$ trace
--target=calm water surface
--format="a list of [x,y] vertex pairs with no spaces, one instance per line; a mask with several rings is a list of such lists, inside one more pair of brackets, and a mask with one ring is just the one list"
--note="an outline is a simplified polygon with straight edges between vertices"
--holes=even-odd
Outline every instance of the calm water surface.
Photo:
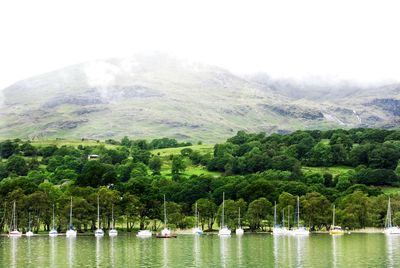
[[75,238],[67,238],[63,236],[52,238],[45,236],[14,238],[0,237],[0,267],[168,267],[353,267],[400,267],[400,236],[389,237],[382,234],[355,234],[340,236],[332,236],[325,234],[313,234],[308,237],[297,237],[285,236],[277,237],[267,234],[246,234],[242,237],[220,238],[216,235],[207,235],[200,237],[188,235],[182,235],[175,239],[140,239],[133,236],[125,236],[96,238],[91,236],[79,236]]

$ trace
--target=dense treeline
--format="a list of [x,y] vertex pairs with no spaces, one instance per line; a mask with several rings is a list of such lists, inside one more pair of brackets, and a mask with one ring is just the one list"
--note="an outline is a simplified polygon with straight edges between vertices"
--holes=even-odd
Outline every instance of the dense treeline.
[[[120,141],[106,141],[109,145],[83,146],[35,146],[28,141],[8,140],[0,143],[0,231],[6,231],[10,222],[12,201],[16,200],[19,226],[25,229],[30,212],[35,232],[44,227],[47,231],[51,226],[51,208],[55,203],[58,230],[66,230],[68,217],[69,197],[73,196],[74,222],[79,231],[94,230],[96,223],[97,196],[100,195],[101,224],[104,229],[111,226],[111,206],[115,208],[116,220],[129,231],[135,228],[160,228],[162,195],[167,195],[168,222],[172,227],[187,228],[193,225],[193,209],[196,201],[200,215],[200,222],[204,229],[213,229],[218,224],[222,192],[226,193],[226,222],[232,228],[236,225],[239,206],[244,215],[243,224],[253,230],[265,229],[273,224],[273,204],[277,203],[278,215],[284,210],[292,217],[294,212],[296,197],[300,196],[300,207],[302,223],[314,229],[327,229],[331,223],[332,204],[336,204],[337,222],[344,227],[359,228],[370,226],[383,226],[386,212],[387,198],[378,186],[386,185],[399,186],[400,131],[392,131],[376,129],[327,130],[326,131],[299,131],[286,135],[251,134],[240,132],[222,144],[215,145],[212,154],[204,154],[190,148],[183,148],[178,155],[172,155],[168,157],[171,162],[171,177],[161,176],[161,168],[165,159],[150,150],[156,148],[179,147],[191,144],[177,142],[171,139],[158,139],[150,142],[125,138]],[[221,176],[185,176],[181,174],[189,161],[191,165],[200,165],[214,171],[221,171]],[[316,171],[304,172],[304,166],[315,167],[350,166],[349,171],[338,174]],[[400,211],[400,197],[393,196],[392,205],[394,211]],[[395,212],[394,221],[400,224],[400,213]],[[98,155],[97,160],[88,160],[88,155]]]
[[[369,185],[389,185],[398,186],[400,181],[396,170],[400,156],[400,131],[392,131],[377,129],[358,129],[340,130],[321,131],[317,130],[311,131],[298,131],[288,135],[280,135],[276,134],[269,136],[262,134],[248,134],[241,131],[225,143],[215,145],[214,156],[207,164],[209,170],[220,171],[230,175],[235,174],[248,174],[270,170],[288,171],[290,174],[287,179],[308,182],[301,172],[301,166],[322,167],[328,167],[342,165],[355,167],[355,172],[350,174],[341,180]],[[336,182],[327,181],[323,178],[309,178],[313,180],[325,181],[326,186],[330,186]]]

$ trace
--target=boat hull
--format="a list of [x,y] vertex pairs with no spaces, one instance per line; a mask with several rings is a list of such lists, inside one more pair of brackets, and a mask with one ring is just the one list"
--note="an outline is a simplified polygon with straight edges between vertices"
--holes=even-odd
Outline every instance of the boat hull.
[[192,231],[193,234],[196,235],[202,235],[203,233],[202,229],[200,228],[193,228]]
[[244,230],[241,228],[239,228],[235,230],[235,234],[238,235],[243,235],[244,234]]
[[220,229],[218,233],[218,236],[222,236],[220,237],[227,236],[231,236],[231,230],[227,229],[229,228],[223,227],[225,228]]
[[104,231],[101,229],[97,229],[95,232],[95,237],[103,237],[104,235]]
[[57,230],[54,229],[50,231],[49,234],[50,237],[54,237],[58,236],[58,234]]
[[137,234],[136,236],[140,238],[148,238],[152,237],[152,233],[148,230],[140,230]]
[[13,231],[12,230],[9,234],[9,237],[21,237],[22,235],[22,233],[16,230]]
[[386,228],[384,231],[385,234],[390,235],[400,235],[400,228],[398,227],[389,227],[391,228]]
[[118,231],[114,229],[113,229],[109,231],[109,236],[112,237],[117,236],[118,235]]
[[67,230],[66,235],[66,237],[76,237],[77,236],[77,232],[74,230]]

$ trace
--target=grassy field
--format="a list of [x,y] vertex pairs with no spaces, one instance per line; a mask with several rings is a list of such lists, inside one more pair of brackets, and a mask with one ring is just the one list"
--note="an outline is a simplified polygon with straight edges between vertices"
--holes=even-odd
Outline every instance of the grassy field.
[[55,145],[59,147],[65,145],[69,146],[78,147],[79,145],[88,146],[94,146],[103,145],[107,148],[112,148],[116,147],[115,145],[104,143],[106,142],[98,142],[95,140],[76,140],[58,139],[50,140],[52,139],[47,139],[45,140],[35,140],[30,143],[34,146],[41,147],[45,146],[54,145]]
[[334,176],[346,173],[351,170],[353,170],[353,167],[343,166],[337,166],[333,167],[302,167],[302,170],[304,173],[305,174],[317,172],[322,173],[326,173],[324,172],[330,173]]
[[378,187],[387,195],[399,195],[400,193],[400,187]]
[[193,150],[193,151],[197,151],[202,154],[212,153],[214,145],[211,145],[207,144],[205,145],[196,145],[183,147],[173,148],[169,148],[152,150],[152,153],[155,154],[159,154],[161,158],[162,157],[167,157],[171,155],[173,155],[180,154],[181,150],[185,148],[189,148]]
[[[192,145],[194,146],[181,147],[177,148],[173,148],[157,149],[152,151],[152,154],[158,155],[162,158],[163,164],[161,170],[161,174],[167,177],[171,177],[171,162],[170,155],[179,155],[182,149],[186,148],[190,148],[194,151],[198,151],[201,154],[213,153],[213,149],[214,145]],[[205,167],[193,165],[189,159],[186,159],[186,164],[187,168],[183,174],[184,176],[188,177],[192,175],[202,175],[220,176],[221,173],[208,171]]]

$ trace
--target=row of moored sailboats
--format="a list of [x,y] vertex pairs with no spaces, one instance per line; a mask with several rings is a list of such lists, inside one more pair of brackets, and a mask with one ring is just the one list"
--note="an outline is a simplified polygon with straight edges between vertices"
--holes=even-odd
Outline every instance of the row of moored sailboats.
[[303,226],[300,225],[300,221],[299,200],[299,196],[297,199],[297,208],[296,215],[297,223],[297,227],[290,229],[290,214],[288,209],[288,218],[287,223],[288,221],[288,225],[287,229],[284,225],[285,216],[284,215],[284,209],[282,212],[282,225],[278,225],[277,222],[276,204],[275,202],[274,211],[274,226],[272,234],[275,235],[289,235],[306,236],[310,233],[308,229]]
[[[272,234],[275,235],[287,235],[306,236],[310,234],[306,227],[300,225],[299,197],[297,197],[297,208],[296,213],[297,227],[290,229],[290,216],[289,207],[288,209],[287,228],[284,224],[285,220],[284,210],[282,210],[282,224],[278,226],[277,221],[276,202],[274,208],[274,226]],[[385,225],[384,234],[400,234],[400,228],[393,225],[390,198],[389,198]],[[225,207],[225,193],[223,193],[222,209],[220,230],[219,230],[218,235],[222,237],[231,235],[231,230],[226,226],[224,221]],[[9,237],[19,237],[23,234],[17,229],[16,210],[16,205],[14,200],[12,215],[12,221],[10,225]],[[167,226],[167,221],[166,200],[164,194],[164,227],[160,234],[157,238],[171,238],[176,237]],[[68,229],[66,232],[66,237],[77,237],[77,232],[72,225],[72,198],[71,196],[70,211],[70,217]],[[339,226],[335,225],[335,205],[333,208],[333,221],[329,233],[333,235],[339,235],[344,234],[344,230]],[[202,235],[203,231],[199,226],[199,215],[197,207],[197,203],[195,203],[195,226],[192,230],[193,235]],[[55,226],[55,217],[54,204],[53,206],[52,228],[49,232],[49,236],[54,237],[59,235]],[[118,235],[118,231],[115,229],[114,220],[114,207],[112,207],[112,227],[109,231],[109,236],[113,237]],[[245,230],[241,227],[240,210],[240,206],[239,209],[238,226],[235,231],[236,235],[243,235]],[[141,230],[137,233],[137,237],[151,237],[153,233],[149,230]],[[100,227],[95,230],[95,237],[101,237],[105,235],[105,233]],[[97,222],[100,226],[100,217],[99,196],[97,202]],[[29,215],[29,225],[28,230],[25,235],[30,236],[34,235],[31,229],[30,213]]]

